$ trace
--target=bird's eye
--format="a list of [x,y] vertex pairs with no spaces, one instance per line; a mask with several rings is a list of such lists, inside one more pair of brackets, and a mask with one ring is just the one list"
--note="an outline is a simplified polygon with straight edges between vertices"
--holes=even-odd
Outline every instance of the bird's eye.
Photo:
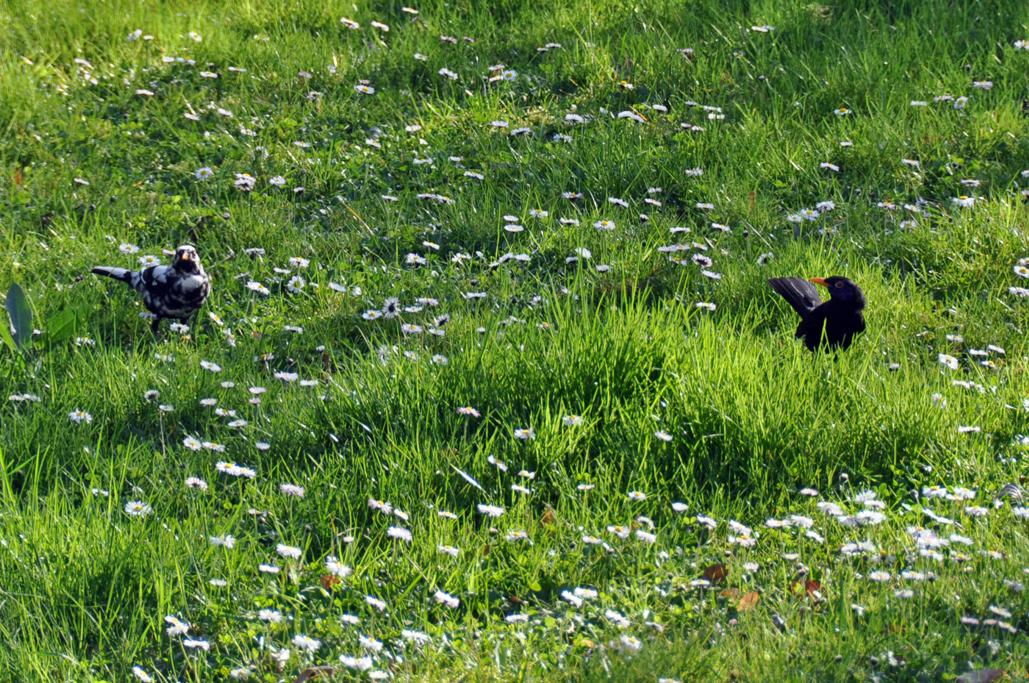
[[844,285],[845,284],[841,281],[834,284],[836,285],[833,285],[837,288],[842,288]]

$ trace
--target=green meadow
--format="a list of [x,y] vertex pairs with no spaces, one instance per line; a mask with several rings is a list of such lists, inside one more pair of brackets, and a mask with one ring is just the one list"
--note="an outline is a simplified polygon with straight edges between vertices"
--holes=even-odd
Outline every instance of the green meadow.
[[[1012,1],[424,0],[418,4],[324,0],[0,0],[0,295],[7,293],[0,331],[0,680],[19,681],[1017,681],[1029,677],[1029,484],[1029,5]],[[847,351],[810,353],[793,335],[800,318],[766,283],[771,277],[849,277],[865,291],[867,329]],[[167,264],[178,244],[195,245],[212,288],[196,319],[151,330],[139,293],[89,269]]]

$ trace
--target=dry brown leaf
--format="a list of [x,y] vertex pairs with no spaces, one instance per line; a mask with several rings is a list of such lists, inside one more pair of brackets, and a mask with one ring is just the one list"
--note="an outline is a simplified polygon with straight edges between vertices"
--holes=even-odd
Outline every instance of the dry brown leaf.
[[315,678],[319,678],[323,676],[329,677],[335,672],[332,666],[314,666],[304,670],[294,679],[292,683],[305,683]]
[[719,563],[710,566],[705,569],[703,574],[703,578],[713,583],[719,583],[725,580],[728,572],[727,567],[723,564]]
[[756,591],[749,591],[740,598],[737,604],[737,610],[740,612],[745,612],[754,608],[758,603],[760,599],[760,594]]
[[556,514],[553,508],[549,506],[547,506],[540,520],[541,526],[551,526],[556,524]]

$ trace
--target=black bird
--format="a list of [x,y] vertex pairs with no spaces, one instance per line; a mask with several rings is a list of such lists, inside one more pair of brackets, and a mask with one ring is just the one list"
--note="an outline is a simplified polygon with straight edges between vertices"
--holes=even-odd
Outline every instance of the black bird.
[[201,264],[195,247],[184,245],[177,248],[172,265],[150,266],[138,272],[116,267],[93,267],[92,273],[106,276],[126,283],[142,294],[144,305],[155,316],[151,328],[156,333],[160,320],[164,318],[187,320],[198,311],[210,292],[210,282]]
[[[865,297],[857,285],[845,277],[834,276],[827,278],[813,278],[809,280],[798,278],[784,278],[770,279],[768,284],[795,309],[802,319],[794,336],[803,339],[808,349],[813,351],[824,346],[833,349],[847,349],[855,336],[865,330],[865,323],[862,312],[866,304]],[[814,284],[827,287],[830,297],[828,301],[822,301]]]

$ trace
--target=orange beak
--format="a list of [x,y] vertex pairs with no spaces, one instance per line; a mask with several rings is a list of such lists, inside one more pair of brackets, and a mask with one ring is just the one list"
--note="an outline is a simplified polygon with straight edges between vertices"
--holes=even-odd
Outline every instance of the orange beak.
[[824,278],[810,278],[809,281],[815,284],[825,287],[829,287],[829,285]]

